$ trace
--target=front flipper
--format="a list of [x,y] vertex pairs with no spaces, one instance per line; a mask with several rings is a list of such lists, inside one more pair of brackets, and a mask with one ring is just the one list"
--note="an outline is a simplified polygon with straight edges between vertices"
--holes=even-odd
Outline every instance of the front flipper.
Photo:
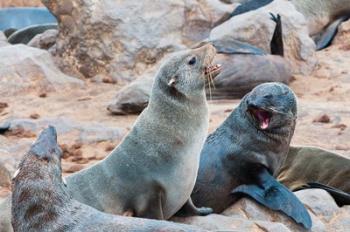
[[264,168],[259,175],[260,184],[258,185],[251,184],[247,185],[241,185],[236,188],[232,191],[232,194],[245,194],[256,200],[256,201],[269,208],[273,210],[278,210],[284,213],[290,217],[295,221],[303,225],[306,229],[310,229],[312,225],[311,219],[305,207],[293,193],[280,183]]
[[210,214],[213,213],[213,209],[205,207],[203,207],[197,208],[193,203],[191,198],[189,198],[185,204],[185,205],[174,215],[183,217],[188,216],[205,216]]
[[307,183],[306,186],[303,186],[296,191],[304,189],[317,188],[325,190],[331,195],[337,204],[337,205],[341,207],[345,205],[350,205],[350,194],[343,191],[339,189],[334,188],[330,186],[325,185],[320,183],[314,182],[309,182],[311,183]]

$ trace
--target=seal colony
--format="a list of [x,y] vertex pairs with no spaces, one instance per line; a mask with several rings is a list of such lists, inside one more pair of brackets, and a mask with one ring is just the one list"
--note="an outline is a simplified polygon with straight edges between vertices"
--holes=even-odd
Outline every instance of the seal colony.
[[132,129],[119,146],[115,148],[107,158],[93,166],[67,177],[67,185],[72,195],[76,200],[102,211],[115,214],[125,214],[140,217],[159,219],[167,219],[174,215],[185,203],[191,208],[192,213],[203,215],[209,214],[213,210],[206,208],[195,209],[190,198],[198,171],[200,151],[204,143],[208,128],[208,109],[205,94],[205,88],[206,77],[218,72],[220,68],[218,65],[211,65],[215,55],[215,49],[210,43],[199,48],[182,51],[174,54],[163,63],[156,77],[148,106],[137,119]]
[[62,152],[57,143],[57,138],[56,131],[53,127],[49,127],[41,133],[39,137],[22,160],[20,164],[18,173],[13,180],[12,215],[12,224],[14,231],[22,232],[35,231],[135,231],[139,231],[141,227],[143,231],[204,231],[199,228],[192,226],[163,221],[117,216],[101,212],[93,208],[83,204],[75,200],[70,196],[66,187],[62,180],[61,165]]
[[281,211],[308,229],[311,228],[311,218],[303,205],[296,196],[274,178],[287,157],[290,142],[294,131],[297,112],[296,97],[289,87],[281,83],[267,83],[259,85],[243,98],[239,105],[215,132],[209,135],[202,150],[198,175],[195,187],[191,196],[196,205],[214,208],[214,212],[219,213],[231,205],[243,195],[247,195],[271,209]]

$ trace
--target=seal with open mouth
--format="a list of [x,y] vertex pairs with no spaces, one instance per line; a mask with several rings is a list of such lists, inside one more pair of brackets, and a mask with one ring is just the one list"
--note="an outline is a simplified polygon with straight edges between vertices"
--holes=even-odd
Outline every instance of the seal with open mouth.
[[297,112],[296,98],[292,90],[287,86],[281,83],[272,82],[259,85],[244,97],[239,105],[215,132],[209,135],[202,150],[198,175],[195,187],[191,196],[195,205],[211,207],[218,213],[226,209],[243,195],[247,195],[271,209],[281,211],[295,220],[306,228],[311,228],[311,219],[304,206],[293,193],[275,179],[279,169],[285,161],[288,152],[291,139],[294,132]]

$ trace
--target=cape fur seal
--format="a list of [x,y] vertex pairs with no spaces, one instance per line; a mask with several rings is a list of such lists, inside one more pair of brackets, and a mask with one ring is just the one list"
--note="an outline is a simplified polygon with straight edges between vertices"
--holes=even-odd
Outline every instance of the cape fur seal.
[[321,188],[329,192],[335,200],[339,206],[350,204],[350,159],[348,159],[335,153],[315,147],[291,147],[286,160],[278,173],[277,179],[293,191],[308,188]]
[[14,231],[22,232],[35,231],[39,232],[44,231],[132,231],[203,231],[199,228],[192,226],[163,221],[117,216],[101,212],[93,208],[83,204],[73,199],[69,194],[67,189],[62,180],[61,165],[61,160],[62,152],[57,143],[56,131],[52,126],[44,130],[25,156],[19,166],[19,171],[17,175],[13,180],[12,215],[12,223]]
[[274,178],[285,160],[288,152],[289,146],[295,127],[297,111],[297,104],[295,95],[289,87],[281,83],[266,83],[258,86],[245,96],[239,105],[221,125],[217,130],[208,136],[201,153],[199,170],[195,187],[191,196],[194,203],[200,206],[212,207],[215,212],[221,212],[241,197],[242,194],[247,195],[269,208],[282,211],[306,228],[311,228],[312,223],[309,215],[302,203],[298,200],[296,196]]
[[206,208],[196,209],[191,202],[190,195],[194,186],[199,164],[199,154],[204,143],[208,128],[208,109],[205,94],[205,84],[207,75],[216,75],[220,69],[218,65],[211,65],[215,55],[215,49],[210,43],[199,48],[182,51],[174,54],[165,61],[160,68],[156,77],[148,106],[137,119],[131,131],[117,147],[113,150],[111,154],[102,161],[91,167],[76,173],[67,178],[67,185],[73,197],[79,201],[102,211],[117,214],[129,213],[135,216],[148,218],[167,219],[173,215],[185,204],[194,213],[201,215],[209,214],[213,210]]
[[310,34],[315,40],[317,50],[320,50],[328,46],[332,41],[337,32],[337,29],[341,22],[342,22],[350,18],[350,4],[349,0],[290,0],[295,6],[298,11],[302,13],[305,17],[308,23],[308,27]]

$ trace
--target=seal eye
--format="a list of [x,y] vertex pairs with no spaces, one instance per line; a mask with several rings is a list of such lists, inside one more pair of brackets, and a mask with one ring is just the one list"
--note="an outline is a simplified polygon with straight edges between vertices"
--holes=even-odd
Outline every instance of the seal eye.
[[192,57],[189,61],[188,64],[190,65],[194,65],[196,62],[196,57]]

